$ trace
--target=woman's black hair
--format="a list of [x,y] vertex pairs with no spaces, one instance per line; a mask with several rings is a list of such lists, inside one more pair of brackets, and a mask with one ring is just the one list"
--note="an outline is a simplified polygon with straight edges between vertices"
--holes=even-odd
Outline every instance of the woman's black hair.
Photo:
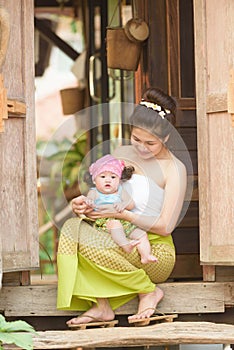
[[161,117],[159,113],[154,109],[146,106],[142,104],[137,105],[129,119],[131,128],[136,127],[142,128],[147,130],[156,136],[160,138],[164,138],[170,134],[171,130],[175,124],[175,121],[177,106],[176,100],[172,97],[162,91],[161,89],[152,87],[146,90],[143,94],[142,99],[144,101],[159,105],[164,111],[170,111],[170,113],[167,112],[164,117]]
[[[124,181],[125,181],[129,180],[132,176],[132,175],[135,170],[136,169],[132,166],[125,166],[122,172],[121,180]],[[88,171],[84,174],[84,182],[88,184],[87,185],[91,187],[93,184],[92,177]]]

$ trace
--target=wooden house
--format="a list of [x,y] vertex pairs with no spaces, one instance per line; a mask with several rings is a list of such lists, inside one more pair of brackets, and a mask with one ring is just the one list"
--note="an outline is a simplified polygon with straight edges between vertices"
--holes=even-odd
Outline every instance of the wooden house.
[[[142,18],[148,23],[150,35],[143,47],[139,68],[134,74],[135,100],[139,101],[142,92],[146,86],[158,86],[177,98],[179,106],[177,126],[189,150],[193,164],[194,193],[187,214],[173,234],[177,250],[177,262],[171,277],[162,287],[165,291],[165,297],[160,306],[160,311],[177,313],[181,321],[209,321],[234,325],[234,188],[233,184],[234,158],[234,36],[233,28],[234,8],[234,0],[135,0],[131,3],[134,8],[133,16]],[[3,120],[0,114],[0,126],[4,124],[0,133],[0,248],[0,262],[3,275],[0,296],[0,311],[8,318],[23,318],[30,321],[37,329],[64,329],[66,319],[75,313],[56,310],[56,283],[48,284],[30,284],[30,271],[39,267],[38,245],[37,192],[34,109],[34,0],[0,0],[0,6],[8,11],[9,17],[6,22],[1,21],[1,30],[9,21],[10,35],[6,56],[0,71],[4,81],[0,92],[4,96],[3,89],[7,89],[7,99],[1,99],[1,112],[6,105],[7,114]],[[115,0],[86,0],[85,5],[90,20],[95,7],[99,8],[104,28],[107,27],[107,5],[119,4]],[[134,301],[117,310],[117,316],[121,318],[136,311],[136,302]],[[102,68],[107,73],[103,74],[101,102],[106,101],[108,90],[107,65],[103,64]],[[57,44],[75,60],[78,55],[61,43]],[[45,1],[49,7],[57,6],[56,1]],[[90,21],[87,29],[92,35],[93,25]],[[102,49],[101,55],[105,62],[106,53]],[[49,40],[53,40],[51,33],[47,31]],[[73,6],[73,2],[69,1],[66,6]],[[105,31],[102,27],[102,35],[105,40]],[[90,104],[95,103],[90,96]],[[92,49],[92,38],[89,47]]]

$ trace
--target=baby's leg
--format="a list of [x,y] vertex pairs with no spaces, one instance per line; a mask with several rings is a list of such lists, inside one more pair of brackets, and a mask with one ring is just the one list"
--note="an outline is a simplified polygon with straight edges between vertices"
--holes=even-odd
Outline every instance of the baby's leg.
[[137,246],[138,251],[141,257],[141,263],[144,264],[152,262],[157,262],[157,258],[153,255],[151,253],[151,248],[150,243],[148,239],[147,233],[139,228],[135,228],[137,229],[134,229],[130,236],[131,239],[138,240],[139,242],[139,244]]
[[122,225],[119,220],[108,220],[107,224],[107,228],[111,235],[114,242],[118,244],[119,246],[123,248],[123,250],[127,252],[127,253],[131,253],[135,246],[139,244],[139,241],[137,240],[131,240],[127,239]]

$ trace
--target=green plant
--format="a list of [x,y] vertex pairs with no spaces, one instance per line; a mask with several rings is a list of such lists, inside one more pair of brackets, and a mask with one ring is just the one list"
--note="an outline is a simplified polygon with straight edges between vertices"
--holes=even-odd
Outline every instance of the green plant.
[[4,316],[0,314],[0,349],[4,349],[2,345],[5,344],[14,344],[19,347],[23,349],[29,350],[33,349],[33,344],[32,333],[36,333],[33,327],[26,322],[21,320],[14,321],[8,322],[6,321]]
[[55,180],[57,176],[61,176],[61,189],[64,190],[71,187],[77,183],[78,179],[79,172],[81,169],[81,164],[87,152],[87,134],[85,133],[74,134],[75,141],[70,143],[70,147],[64,150],[59,150],[55,153],[46,158],[53,163],[50,174],[51,180]]

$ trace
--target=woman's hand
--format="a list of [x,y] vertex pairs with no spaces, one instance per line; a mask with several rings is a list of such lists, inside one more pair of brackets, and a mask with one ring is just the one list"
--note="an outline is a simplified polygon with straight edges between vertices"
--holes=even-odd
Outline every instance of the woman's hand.
[[85,215],[93,211],[93,208],[88,205],[87,202],[87,197],[84,196],[84,194],[73,199],[71,202],[73,212],[79,216],[80,215],[85,214]]
[[87,216],[92,219],[106,218],[110,218],[123,219],[123,212],[121,213],[116,210],[113,205],[100,205],[102,206],[95,207],[95,211],[89,212]]

